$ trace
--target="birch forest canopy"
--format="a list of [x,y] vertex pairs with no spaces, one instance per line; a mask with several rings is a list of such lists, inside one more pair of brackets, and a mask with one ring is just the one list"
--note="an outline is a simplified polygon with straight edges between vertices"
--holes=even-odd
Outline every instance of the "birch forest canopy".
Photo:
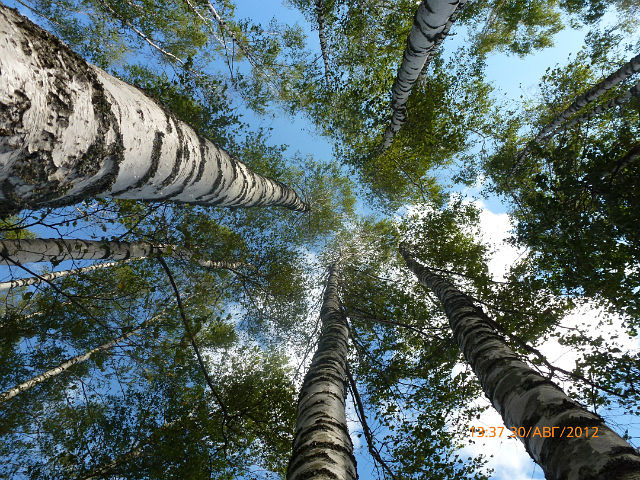
[[[640,479],[640,0],[564,0],[521,1],[288,0],[282,4],[218,0],[0,0],[0,18],[0,478],[13,479],[502,479]],[[525,69],[527,85],[503,87],[517,69]],[[287,139],[313,138],[290,148]]]

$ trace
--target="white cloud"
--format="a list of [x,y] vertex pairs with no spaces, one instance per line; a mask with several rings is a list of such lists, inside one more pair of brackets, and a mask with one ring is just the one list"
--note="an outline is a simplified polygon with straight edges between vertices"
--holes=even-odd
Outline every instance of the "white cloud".
[[[492,457],[487,466],[494,469],[493,479],[524,480],[545,478],[542,471],[529,457],[520,441],[516,439],[507,439],[507,429],[501,438],[478,439],[463,450],[465,454],[474,455],[482,454]],[[476,206],[481,209],[480,218],[480,227],[482,238],[493,250],[489,264],[489,270],[495,280],[503,280],[510,267],[526,250],[517,248],[505,242],[514,226],[508,214],[491,212],[482,201],[475,201]],[[621,317],[609,316],[607,322],[599,322],[607,316],[605,310],[590,303],[585,303],[571,312],[562,320],[561,325],[566,328],[578,328],[595,337],[602,336],[606,345],[618,344],[622,350],[637,351],[640,347],[640,342],[620,333],[625,331]],[[560,345],[556,338],[551,338],[537,347],[553,365],[568,370],[573,369],[579,356],[578,352],[565,345]],[[478,405],[490,405],[474,425],[480,427],[503,427],[504,423],[498,413],[483,396]],[[464,369],[464,365],[456,365],[452,376]],[[566,389],[566,384],[559,385]]]
[[[517,439],[509,437],[510,432],[505,426],[498,412],[491,405],[474,424],[474,427],[483,427],[487,429],[496,426],[496,436],[500,433],[500,427],[504,427],[501,437],[483,439],[474,437],[475,443],[471,444],[463,450],[464,454],[475,456],[482,454],[490,458],[488,466],[494,469],[493,480],[528,480],[545,478],[541,470],[530,458],[526,452],[522,443]],[[481,405],[487,405],[488,401],[484,398],[477,402]],[[468,432],[470,437],[472,432]]]

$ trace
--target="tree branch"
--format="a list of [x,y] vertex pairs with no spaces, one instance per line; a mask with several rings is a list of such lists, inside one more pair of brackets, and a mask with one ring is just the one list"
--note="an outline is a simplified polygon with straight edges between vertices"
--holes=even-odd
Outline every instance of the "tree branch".
[[352,398],[357,409],[358,414],[368,446],[368,449],[373,458],[384,468],[393,480],[398,480],[389,466],[382,458],[377,448],[375,447],[372,433],[368,425],[365,412],[361,398],[358,391],[356,383],[347,365],[347,376],[352,394]]
[[173,275],[162,256],[157,257],[168,277],[175,294],[182,322],[192,347],[196,355],[198,363],[207,383],[223,413],[223,425],[225,425],[228,417],[228,412],[220,394],[214,384],[208,372],[199,348],[196,342],[195,337],[187,321],[179,291]]

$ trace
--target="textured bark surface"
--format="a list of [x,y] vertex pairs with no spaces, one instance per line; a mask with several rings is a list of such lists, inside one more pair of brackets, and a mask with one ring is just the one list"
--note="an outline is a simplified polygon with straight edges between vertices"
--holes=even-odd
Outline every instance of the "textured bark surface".
[[[519,437],[529,454],[542,468],[548,480],[628,480],[640,478],[640,454],[606,425],[601,417],[588,411],[575,401],[571,399],[556,385],[536,372],[518,358],[470,299],[446,280],[419,263],[401,246],[401,251],[409,268],[417,277],[420,283],[432,290],[442,302],[457,343],[476,375],[486,395],[502,417],[507,427],[522,427],[531,432],[555,427],[555,436],[546,438],[538,436]],[[575,438],[559,437],[564,427],[598,427],[597,436]]]
[[311,478],[321,480],[352,480],[357,478],[356,465],[351,439],[347,427],[345,410],[347,377],[348,326],[340,308],[337,291],[338,287],[338,268],[334,265],[330,269],[321,311],[322,331],[317,350],[304,380],[298,402],[298,413],[292,455],[289,463],[287,476],[287,480],[306,480]]
[[166,200],[204,205],[239,206],[277,205],[305,212],[307,207],[292,189],[278,182],[253,173],[246,165],[233,159],[221,148],[197,134],[190,126],[178,119],[141,91],[88,64],[61,42],[14,11],[0,4],[0,144],[0,216],[26,208],[69,205],[89,197],[100,196],[151,201]]
[[464,2],[460,2],[453,13],[450,17],[442,32],[438,35],[434,44],[426,58],[422,68],[418,79],[423,85],[426,84],[427,78],[427,74],[428,68],[433,58],[435,53],[439,48],[444,41],[457,17]]
[[406,106],[411,91],[423,68],[448,33],[455,18],[456,12],[467,0],[423,0],[420,4],[414,18],[414,24],[409,36],[401,65],[393,86],[391,103],[392,113],[391,122],[384,135],[382,150],[387,149],[391,144],[394,137],[407,120]]
[[37,262],[52,262],[57,263],[67,260],[112,260],[139,259],[148,257],[154,253],[166,253],[169,247],[165,246],[157,246],[147,242],[130,242],[78,240],[74,239],[69,240],[59,239],[23,239],[19,240],[0,240],[0,264],[10,265]]
[[630,102],[634,98],[640,97],[640,82],[638,82],[628,90],[618,97],[612,99],[604,104],[598,106],[586,114],[574,117],[560,128],[567,129],[577,124],[582,123],[590,120],[596,116],[612,108],[621,107]]
[[[90,266],[42,274],[36,277],[29,277],[17,279],[5,282],[0,282],[0,291],[15,288],[28,286],[51,281],[68,276],[90,272],[114,266],[134,260],[140,260],[146,257],[141,257],[137,258],[133,258],[111,262],[106,262],[95,264]],[[208,268],[223,268],[233,270],[244,267],[255,268],[251,265],[240,262],[224,262],[200,260],[197,263],[201,266]]]
[[[87,271],[114,265],[123,261],[146,258],[154,254],[160,254],[185,260],[192,260],[192,252],[170,245],[163,245],[144,242],[99,241],[71,239],[22,239],[20,240],[0,240],[0,265],[18,265],[35,262],[50,262],[57,263],[68,260],[115,260],[116,262],[75,269],[64,272],[55,272],[50,275],[58,276]],[[255,268],[250,264],[239,262],[213,261],[198,258],[197,263],[206,268],[224,268],[233,270],[243,267]],[[28,280],[34,283],[42,280],[38,277]],[[48,275],[41,275],[43,279]],[[15,280],[19,282],[24,280]]]

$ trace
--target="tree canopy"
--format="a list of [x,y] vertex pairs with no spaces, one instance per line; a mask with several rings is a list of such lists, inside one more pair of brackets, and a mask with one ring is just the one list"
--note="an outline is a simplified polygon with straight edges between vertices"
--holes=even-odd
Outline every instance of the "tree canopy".
[[[448,308],[408,269],[405,254],[461,292],[486,330],[549,385],[559,385],[577,406],[599,417],[631,447],[610,471],[636,468],[640,406],[640,172],[639,1],[463,1],[439,11],[441,1],[290,0],[265,21],[265,14],[228,0],[5,0],[27,19],[0,4],[2,51],[33,59],[33,67],[12,66],[9,53],[0,59],[0,69],[13,75],[0,92],[0,214],[0,299],[0,478],[281,479],[300,468],[290,454],[308,451],[297,414],[318,384],[339,376],[339,403],[345,406],[360,479],[483,479],[501,475],[489,449],[475,448],[478,427],[494,428],[485,380],[479,376]],[[544,59],[548,67],[533,93],[503,92],[497,84],[496,58],[505,69],[510,61]],[[95,128],[118,147],[61,155],[82,137],[56,137],[56,132],[101,114],[109,120]],[[107,189],[78,193],[117,155],[128,159],[116,174],[131,177],[131,195]],[[11,21],[25,32],[44,27],[57,60],[47,62],[36,42],[11,45]],[[325,156],[314,144],[296,152],[283,142],[284,132],[305,127],[333,150]],[[548,55],[561,32],[569,30],[584,39],[567,59]],[[512,221],[506,244],[490,241],[489,213]],[[46,81],[30,100],[19,90],[67,64],[66,82]],[[341,331],[338,373],[317,364],[336,341],[332,328]],[[211,189],[189,197],[188,188],[206,178],[211,170]],[[125,121],[127,112],[139,115],[147,130]],[[441,15],[438,26],[422,23],[421,14]],[[164,112],[160,127],[149,119],[151,112]],[[501,256],[509,263],[502,272],[495,267]],[[134,173],[139,156],[150,164]],[[330,302],[332,318],[319,318]],[[500,210],[491,213],[486,205],[500,202]]]

